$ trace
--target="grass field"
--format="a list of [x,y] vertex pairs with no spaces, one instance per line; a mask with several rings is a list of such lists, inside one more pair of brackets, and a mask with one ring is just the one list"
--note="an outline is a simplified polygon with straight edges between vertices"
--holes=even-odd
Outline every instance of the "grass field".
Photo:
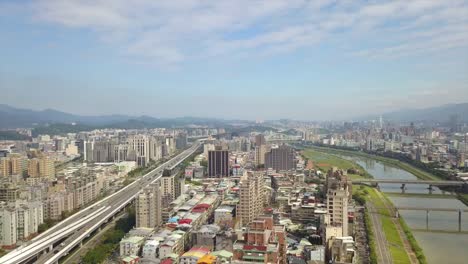
[[335,167],[345,170],[351,169],[351,168],[359,170],[363,175],[350,174],[351,179],[355,179],[364,177],[369,178],[373,177],[365,171],[361,166],[354,162],[329,153],[326,153],[320,150],[318,151],[314,149],[307,149],[302,152],[304,157],[312,161],[315,167],[319,169],[324,172],[328,171],[330,168]]
[[373,155],[358,151],[345,150],[314,146],[308,149],[308,150],[331,155],[335,154],[339,154],[355,156],[359,156],[369,158],[380,161],[389,165],[394,166],[409,172],[416,176],[417,178],[427,180],[441,180],[438,177],[422,170],[404,162],[395,159],[374,155]]
[[404,193],[389,192],[391,193],[386,193],[387,196],[401,197],[405,197],[424,198],[431,198],[450,199],[456,199],[457,197],[456,195],[446,194],[436,194],[418,193],[408,193],[402,194]]

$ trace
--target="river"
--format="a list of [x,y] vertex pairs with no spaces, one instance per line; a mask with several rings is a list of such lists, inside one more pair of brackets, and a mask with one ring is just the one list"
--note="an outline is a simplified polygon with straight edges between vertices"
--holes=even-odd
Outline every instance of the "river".
[[[400,211],[401,215],[412,230],[415,237],[425,254],[429,264],[447,263],[454,264],[468,263],[468,234],[458,233],[446,233],[422,231],[417,231],[414,229],[426,229],[426,211]],[[417,179],[414,175],[408,172],[373,159],[356,156],[350,156],[340,155],[341,157],[352,160],[359,164],[377,179]],[[402,206],[430,208],[447,208],[468,209],[463,203],[454,198],[434,198],[404,197],[388,196],[396,207]],[[441,212],[431,211],[429,214],[429,230],[447,230],[458,231],[458,212]],[[428,193],[428,186],[420,185],[406,185],[406,193]],[[401,192],[401,184],[381,184],[380,189],[384,192]],[[462,231],[468,231],[468,213],[462,213]],[[432,193],[443,193],[437,187]]]

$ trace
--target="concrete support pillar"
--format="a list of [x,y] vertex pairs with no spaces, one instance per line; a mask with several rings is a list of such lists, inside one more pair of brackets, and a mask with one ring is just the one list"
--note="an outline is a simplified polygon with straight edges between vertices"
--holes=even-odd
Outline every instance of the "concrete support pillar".
[[83,241],[80,241],[79,247],[82,247],[83,245]]
[[429,210],[426,210],[426,230],[429,230]]
[[49,251],[50,253],[53,249],[53,244],[49,245]]
[[376,189],[380,191],[380,187],[378,183],[376,183]]
[[432,194],[434,189],[433,190],[432,185],[429,185],[428,190],[429,190],[429,194]]
[[459,210],[458,213],[458,231],[461,232],[462,230],[462,224],[461,226],[462,222],[461,220],[462,214],[462,210]]
[[401,187],[402,193],[403,194],[405,194],[406,186],[405,188],[406,184],[404,182]]

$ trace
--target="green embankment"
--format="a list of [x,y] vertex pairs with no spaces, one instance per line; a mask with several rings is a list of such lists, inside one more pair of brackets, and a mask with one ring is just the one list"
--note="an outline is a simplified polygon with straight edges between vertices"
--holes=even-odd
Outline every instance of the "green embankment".
[[404,248],[403,242],[392,219],[392,215],[388,208],[386,207],[385,202],[378,194],[376,190],[373,188],[365,186],[361,186],[354,191],[354,197],[358,197],[366,202],[372,203],[377,210],[380,219],[387,243],[393,262],[394,263],[410,263],[410,260]]
[[457,199],[457,197],[456,195],[446,194],[437,194],[417,193],[401,193],[393,192],[387,193],[386,191],[385,195],[393,197],[404,197],[423,198],[429,198],[448,199]]
[[[395,166],[414,174],[419,178],[424,179],[437,179],[436,177],[410,165],[393,159],[375,156],[355,151],[338,150],[321,147],[313,147],[313,149],[307,149],[302,152],[305,157],[314,161],[314,165],[324,170],[334,166],[344,169],[357,168],[362,172],[363,176],[357,175],[352,175],[351,178],[366,177],[372,177],[366,170],[354,162],[335,155],[333,154],[338,154],[357,155],[378,160],[384,163]],[[410,260],[394,222],[392,220],[392,215],[385,203],[394,206],[385,194],[378,195],[378,191],[373,188],[366,186],[361,186],[358,188],[353,188],[353,199],[362,204],[368,201],[373,203],[379,213],[384,233],[387,240],[391,255],[394,263],[410,263]],[[424,264],[427,263],[426,259],[422,250],[419,246],[411,231],[402,218],[399,218],[399,223],[407,238],[420,263]],[[371,263],[377,263],[376,246],[369,214],[366,208],[365,219],[370,249],[370,259]],[[434,195],[438,198],[453,197],[449,195]],[[468,199],[468,194],[462,198]]]
[[418,260],[420,264],[427,264],[427,261],[423,251],[421,247],[420,247],[412,233],[411,229],[408,226],[405,221],[402,217],[399,217],[399,221],[402,228],[407,237],[408,240],[414,253],[415,253]]
[[406,171],[416,176],[417,178],[425,180],[441,180],[436,176],[431,174],[413,166],[395,159],[373,155],[358,151],[345,150],[329,148],[323,147],[313,146],[309,148],[317,152],[322,152],[326,154],[337,154],[350,155],[359,156],[376,160],[380,161],[386,164],[394,166]]
[[360,174],[359,175],[355,174],[349,174],[352,180],[360,177],[369,178],[373,177],[361,166],[354,162],[340,157],[332,154],[321,152],[323,151],[318,151],[310,149],[303,150],[303,155],[306,159],[313,160],[314,166],[325,172],[329,170],[329,169],[333,167],[337,167],[341,169],[346,170],[352,169],[359,170]]
[[373,230],[372,221],[371,223],[370,218],[367,208],[365,211],[364,219],[365,225],[367,232],[366,232],[370,250],[370,257],[369,255],[370,264],[378,264],[378,261],[376,251],[376,247],[375,238]]

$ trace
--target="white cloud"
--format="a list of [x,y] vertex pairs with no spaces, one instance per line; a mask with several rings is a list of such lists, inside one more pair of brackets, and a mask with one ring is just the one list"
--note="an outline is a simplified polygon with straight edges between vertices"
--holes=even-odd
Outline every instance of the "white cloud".
[[[407,56],[424,53],[430,54],[442,50],[464,47],[468,47],[468,2],[461,0],[444,0],[348,1],[322,0],[318,1],[296,0],[250,0],[224,1],[180,0],[174,1],[132,0],[37,0],[30,3],[33,17],[38,21],[45,22],[72,28],[82,28],[94,31],[106,44],[118,47],[124,55],[139,61],[164,66],[180,64],[187,60],[203,57],[242,54],[250,56],[270,56],[280,53],[288,53],[304,47],[310,47],[320,42],[339,40],[346,42],[349,49],[353,50],[352,54],[379,59],[383,58]],[[336,50],[344,54],[350,50]]]

